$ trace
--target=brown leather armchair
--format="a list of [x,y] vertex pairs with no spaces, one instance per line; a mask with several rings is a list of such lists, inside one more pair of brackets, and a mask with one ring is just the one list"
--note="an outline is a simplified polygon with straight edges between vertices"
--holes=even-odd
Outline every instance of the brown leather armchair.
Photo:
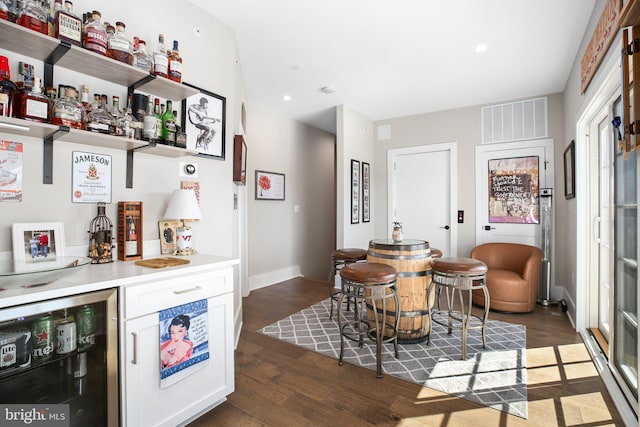
[[[490,297],[490,309],[511,312],[529,312],[534,310],[536,303],[540,276],[542,252],[539,248],[527,245],[511,243],[486,243],[473,248],[471,252],[471,258],[483,261],[487,266],[486,282]],[[480,306],[484,306],[484,299],[481,293],[473,293],[473,303]]]

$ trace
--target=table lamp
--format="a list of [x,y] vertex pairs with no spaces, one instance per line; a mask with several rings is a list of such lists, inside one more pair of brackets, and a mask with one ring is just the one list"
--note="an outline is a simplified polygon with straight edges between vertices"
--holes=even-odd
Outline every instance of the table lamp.
[[182,221],[182,225],[176,229],[177,238],[175,255],[192,255],[196,253],[191,247],[191,238],[192,236],[191,227],[185,225],[184,220],[190,220],[201,219],[202,215],[195,193],[192,189],[180,189],[174,190],[165,212],[164,219],[173,219]]

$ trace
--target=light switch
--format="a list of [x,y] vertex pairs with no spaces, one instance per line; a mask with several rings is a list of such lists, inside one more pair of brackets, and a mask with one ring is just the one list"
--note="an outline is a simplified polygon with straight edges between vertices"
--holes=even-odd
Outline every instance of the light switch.
[[299,213],[300,209],[299,205],[294,205],[294,213]]

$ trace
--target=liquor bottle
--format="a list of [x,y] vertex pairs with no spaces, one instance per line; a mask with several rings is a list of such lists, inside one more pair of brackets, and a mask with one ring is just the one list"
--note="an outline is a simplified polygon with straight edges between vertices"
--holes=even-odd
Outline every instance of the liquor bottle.
[[119,96],[114,95],[112,98],[113,105],[111,111],[111,115],[113,116],[115,128],[114,131],[114,135],[119,136],[125,136],[125,122],[124,113],[120,110],[119,101]]
[[150,97],[149,99],[147,109],[147,110],[143,119],[143,135],[142,139],[146,141],[153,142],[157,142],[156,123],[156,118],[153,111],[153,103]]
[[127,106],[124,113],[124,136],[128,139],[140,139],[140,124],[132,112],[131,105],[131,96],[129,96]]
[[56,31],[55,18],[58,12],[63,10],[63,0],[55,0],[54,3],[53,10],[48,16],[48,35],[51,37],[56,38]]
[[153,60],[151,56],[147,54],[146,49],[146,43],[144,40],[140,40],[137,36],[134,39],[134,43],[133,52],[134,60],[133,65],[149,73],[153,72]]
[[182,59],[180,56],[178,48],[178,41],[174,39],[173,44],[173,49],[169,52],[168,57],[168,78],[179,83],[181,82],[182,72]]
[[[62,40],[80,47],[82,44],[82,21],[73,11],[73,3],[68,0],[64,2],[64,8],[55,12],[54,20],[55,30],[55,38]],[[56,0],[56,4],[59,2]]]
[[84,119],[86,122],[86,115],[90,112],[92,107],[89,101],[89,90],[88,86],[84,85],[82,87],[81,100],[80,100],[82,105],[83,111]]
[[0,116],[10,117],[14,116],[14,106],[15,98],[18,93],[18,88],[15,83],[10,80],[10,68],[8,62],[8,58],[4,56],[0,56]]
[[157,47],[153,54],[154,65],[153,74],[163,77],[168,77],[168,57],[165,49],[164,42],[164,35],[159,33],[158,43]]
[[133,216],[129,215],[126,219],[126,228],[127,226],[125,241],[125,256],[133,256],[138,254],[137,234],[136,230],[135,223]]
[[115,127],[112,116],[106,111],[105,104],[100,97],[100,101],[87,116],[86,129],[89,131],[107,134],[115,134]]
[[0,0],[0,19],[4,19],[15,23],[17,20],[17,8],[15,0]]
[[101,18],[101,12],[93,10],[91,20],[86,26],[83,38],[83,46],[87,49],[102,55],[106,55],[107,45],[107,34],[100,22]]
[[82,105],[77,98],[78,93],[76,89],[72,87],[66,87],[64,96],[57,99],[54,104],[52,109],[53,113],[51,120],[52,125],[53,124],[72,127],[80,130],[83,126],[83,110]]
[[162,116],[160,108],[160,102],[159,98],[155,98],[154,103],[154,114],[156,121],[155,120],[156,130],[156,141],[160,143],[164,142],[162,138]]
[[19,12],[18,22],[20,25],[43,34],[48,35],[48,13],[42,5],[41,1],[35,0],[25,0],[23,4],[22,8]]
[[131,43],[127,38],[125,32],[126,25],[119,21],[116,22],[115,33],[108,41],[107,56],[111,58],[127,64],[132,65],[133,63],[132,47]]
[[165,111],[162,117],[162,137],[166,145],[175,145],[176,135],[176,120],[172,108],[172,101],[167,99],[167,106]]
[[42,94],[40,83],[40,79],[37,77],[33,77],[33,86],[27,90],[23,90],[21,94],[19,118],[46,123],[49,119],[50,104],[48,98]]

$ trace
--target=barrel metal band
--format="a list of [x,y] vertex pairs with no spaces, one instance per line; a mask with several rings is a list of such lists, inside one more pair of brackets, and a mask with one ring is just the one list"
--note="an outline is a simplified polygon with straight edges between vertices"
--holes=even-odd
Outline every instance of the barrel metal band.
[[410,272],[397,272],[397,277],[399,278],[418,277],[431,276],[431,270],[425,270],[427,271],[422,270],[424,271]]
[[410,260],[430,258],[431,254],[430,253],[422,254],[408,255],[386,254],[381,254],[376,252],[368,251],[368,255],[371,256],[385,259],[402,260]]
[[[407,318],[411,318],[427,316],[429,315],[429,310],[407,311],[402,311],[401,309],[400,316],[401,318],[405,317]],[[391,310],[387,310],[386,313],[387,315],[395,317],[397,312]],[[383,314],[383,310],[379,307],[376,307],[375,311],[379,314]],[[373,307],[370,303],[366,303],[367,309],[373,311]]]

